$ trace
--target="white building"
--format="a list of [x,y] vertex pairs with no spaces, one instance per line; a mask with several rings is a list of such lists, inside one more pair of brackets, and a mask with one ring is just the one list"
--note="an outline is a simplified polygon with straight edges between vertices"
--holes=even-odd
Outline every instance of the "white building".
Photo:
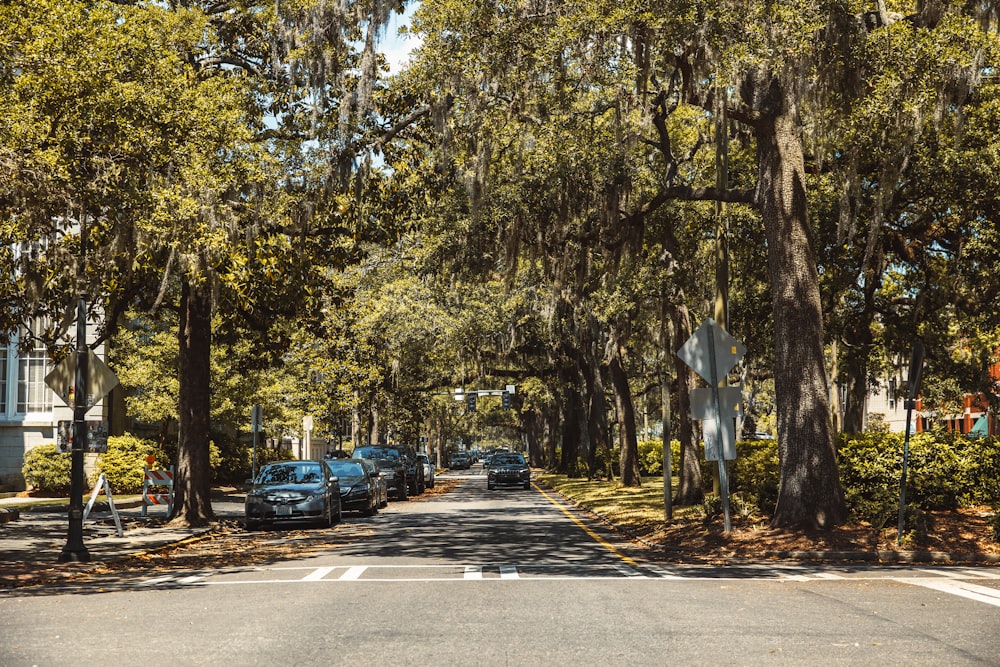
[[[60,421],[65,427],[73,421],[73,412],[44,381],[54,366],[43,347],[37,347],[26,354],[19,353],[20,336],[14,335],[7,346],[0,346],[0,492],[21,490],[25,488],[22,470],[25,454],[33,448],[45,444],[60,444]],[[97,434],[107,434],[108,412],[106,407],[107,401],[100,401],[87,412],[87,420]],[[101,345],[96,351],[103,361],[104,349]],[[90,445],[91,452],[98,450],[102,443]],[[94,323],[88,323],[88,332],[95,330]]]

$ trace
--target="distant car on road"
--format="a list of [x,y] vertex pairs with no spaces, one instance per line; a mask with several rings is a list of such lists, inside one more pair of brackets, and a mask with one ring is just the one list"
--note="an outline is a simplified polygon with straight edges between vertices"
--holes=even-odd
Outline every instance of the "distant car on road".
[[530,489],[530,469],[521,454],[507,453],[500,453],[494,455],[490,462],[487,478],[487,485],[489,490],[493,490],[500,486],[520,486],[525,489]]
[[322,461],[308,460],[274,462],[264,466],[252,484],[245,501],[245,523],[248,530],[257,529],[263,524],[302,522],[312,522],[327,527],[333,526],[342,519],[341,500],[339,482]]
[[339,479],[342,511],[359,511],[365,516],[371,516],[378,512],[379,504],[377,485],[360,459],[330,459],[325,462],[331,473]]
[[452,452],[449,457],[449,469],[469,469],[471,466],[471,458],[468,453],[462,451],[457,452]]

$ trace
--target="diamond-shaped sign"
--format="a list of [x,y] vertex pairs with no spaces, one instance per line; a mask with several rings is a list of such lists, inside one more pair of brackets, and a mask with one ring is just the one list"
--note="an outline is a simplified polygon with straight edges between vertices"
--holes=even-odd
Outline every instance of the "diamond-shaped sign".
[[[710,384],[717,384],[727,376],[729,372],[746,354],[746,347],[730,335],[711,318],[706,318],[695,332],[677,352],[677,356]],[[715,367],[712,367],[713,358]]]
[[[87,365],[87,377],[85,378],[86,400],[84,404],[88,410],[119,384],[119,380],[113,372],[92,350],[88,350]],[[71,351],[45,378],[45,383],[71,408],[75,408],[75,380],[77,361],[77,351]]]

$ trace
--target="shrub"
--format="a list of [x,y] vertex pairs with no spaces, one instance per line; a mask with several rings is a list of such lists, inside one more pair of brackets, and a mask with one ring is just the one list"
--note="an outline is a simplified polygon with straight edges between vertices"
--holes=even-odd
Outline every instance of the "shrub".
[[[643,440],[638,443],[639,461],[640,470],[644,476],[654,476],[663,474],[663,444],[662,439]],[[680,457],[680,442],[676,440],[671,440],[671,453],[673,471],[676,475]]]
[[34,447],[26,453],[22,470],[23,477],[29,486],[44,492],[56,494],[70,494],[71,488],[72,454],[66,452],[60,452],[56,444],[47,444]]
[[[933,432],[913,434],[910,439],[906,486],[907,513],[912,508],[922,514],[935,510],[950,510],[969,503],[988,504],[996,501],[1000,487],[1000,447],[995,439],[973,440],[954,433]],[[855,516],[879,527],[889,524],[898,516],[900,483],[904,445],[904,433],[866,433],[856,438],[843,437],[838,448],[840,474],[848,504]]]
[[[213,443],[217,445],[218,459],[218,464],[213,464],[213,479],[219,483],[236,484],[242,484],[251,476],[252,454],[252,445],[247,444],[220,434],[213,434]],[[258,447],[258,456],[262,448]]]
[[138,493],[142,491],[147,455],[157,456],[157,468],[166,468],[165,457],[154,441],[142,439],[129,434],[109,437],[107,451],[101,454],[97,463],[97,470],[105,474],[113,492],[117,494]]
[[780,473],[777,440],[754,440],[737,442],[738,456],[732,467],[731,490],[740,492],[749,497],[760,510],[769,514],[773,512],[777,502]]

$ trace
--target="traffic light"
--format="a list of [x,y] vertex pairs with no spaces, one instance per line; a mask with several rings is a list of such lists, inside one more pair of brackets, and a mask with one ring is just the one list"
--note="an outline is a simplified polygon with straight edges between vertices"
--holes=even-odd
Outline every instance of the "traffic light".
[[472,412],[476,411],[477,398],[477,394],[473,392],[466,393],[466,399],[467,411]]
[[502,395],[502,409],[511,409],[511,397],[509,391],[503,391],[501,397]]

